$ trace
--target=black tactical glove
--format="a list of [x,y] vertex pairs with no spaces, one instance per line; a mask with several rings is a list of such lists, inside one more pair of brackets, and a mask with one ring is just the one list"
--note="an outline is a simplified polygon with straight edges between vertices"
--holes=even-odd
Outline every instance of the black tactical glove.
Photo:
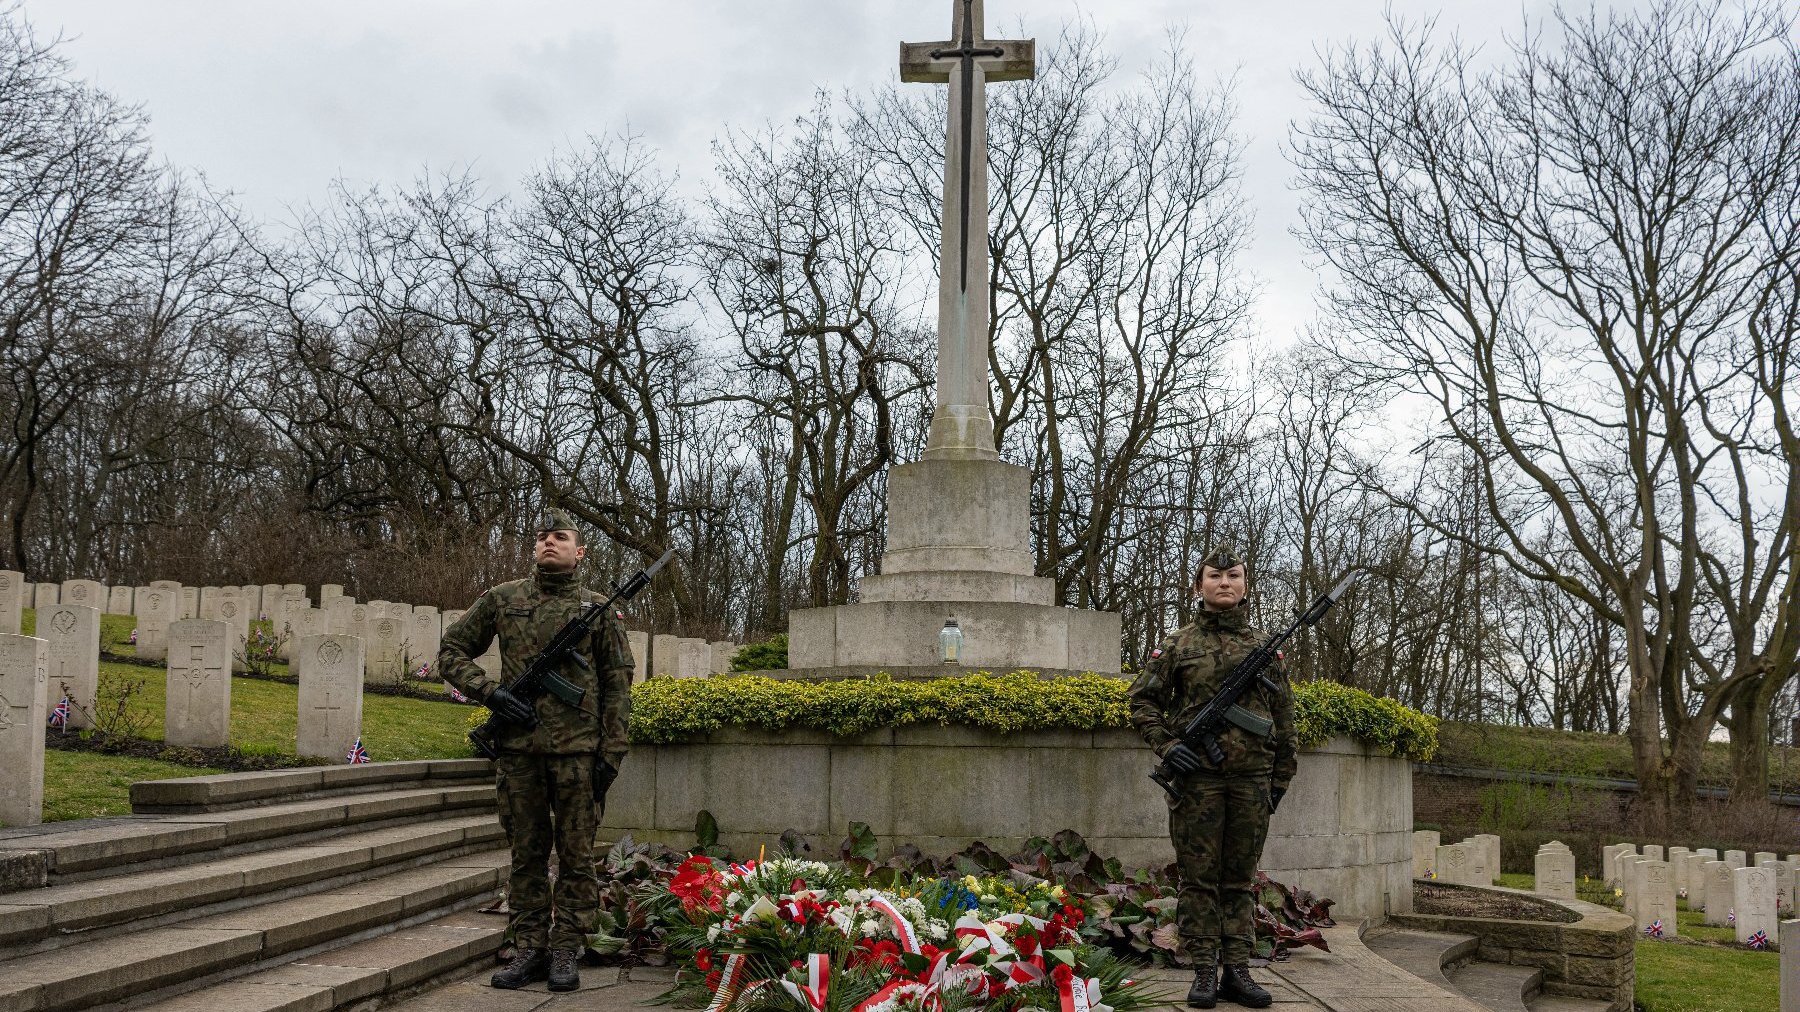
[[605,797],[610,787],[617,777],[618,773],[617,769],[600,756],[596,756],[592,783],[593,801],[603,807]]
[[1163,764],[1181,775],[1191,775],[1201,771],[1205,768],[1202,756],[1183,742],[1178,742],[1170,750],[1163,755]]
[[537,722],[534,707],[502,686],[494,689],[485,700],[486,707],[502,720],[529,729],[535,728]]
[[1285,795],[1287,789],[1285,785],[1272,785],[1270,791],[1270,799],[1269,803],[1270,813],[1273,814],[1278,808]]

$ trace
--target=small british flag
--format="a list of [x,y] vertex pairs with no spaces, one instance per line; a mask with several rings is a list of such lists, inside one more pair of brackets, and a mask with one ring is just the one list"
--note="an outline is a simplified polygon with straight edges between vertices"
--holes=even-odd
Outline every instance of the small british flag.
[[363,764],[370,763],[371,759],[359,736],[356,740],[352,749],[346,756],[347,762],[351,764]]
[[1735,909],[1729,909],[1727,915],[1728,925],[1735,925],[1737,920]]
[[50,712],[48,720],[48,727],[63,729],[67,728],[70,715],[70,699],[66,694]]
[[1660,919],[1655,919],[1643,929],[1647,937],[1654,939],[1660,939],[1664,937],[1665,929]]
[[1760,950],[1769,948],[1769,939],[1767,933],[1762,930],[1758,930],[1749,937],[1748,942],[1751,948]]
[[453,702],[462,703],[472,703],[471,699],[458,691],[455,686],[447,682],[445,684],[448,694]]

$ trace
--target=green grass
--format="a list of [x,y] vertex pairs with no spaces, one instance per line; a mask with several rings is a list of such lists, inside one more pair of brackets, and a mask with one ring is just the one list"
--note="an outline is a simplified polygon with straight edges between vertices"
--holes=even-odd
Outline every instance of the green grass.
[[[1562,775],[1630,779],[1637,777],[1626,736],[1444,721],[1439,725],[1439,750],[1433,762],[1444,765],[1529,771]],[[1800,749],[1772,746],[1769,761],[1772,789],[1800,790]],[[1731,779],[1729,742],[1712,742],[1704,748],[1699,780],[1702,785],[1729,786]]]
[[1771,1012],[1779,1006],[1779,953],[1672,942],[1643,940],[1636,945],[1636,983],[1634,996],[1645,1012]]
[[178,765],[154,760],[48,750],[45,757],[45,792],[43,817],[46,822],[130,814],[129,787],[135,781],[195,776],[219,773],[223,770]]

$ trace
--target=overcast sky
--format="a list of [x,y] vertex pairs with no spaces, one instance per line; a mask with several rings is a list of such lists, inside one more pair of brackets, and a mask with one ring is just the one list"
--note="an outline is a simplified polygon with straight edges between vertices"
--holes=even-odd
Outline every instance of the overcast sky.
[[[24,10],[42,34],[65,33],[79,75],[148,110],[158,153],[178,165],[197,169],[254,213],[270,217],[323,196],[334,177],[356,184],[406,182],[429,170],[471,166],[497,191],[505,190],[557,146],[594,134],[638,133],[691,187],[703,186],[710,171],[709,145],[724,126],[788,120],[808,107],[816,88],[862,88],[896,80],[898,42],[947,38],[952,0],[510,0],[504,1],[344,0],[25,0]],[[1206,3],[1172,0],[988,0],[988,25],[1051,39],[1066,20],[1091,17],[1124,62],[1121,78],[1158,52],[1168,26],[1185,25],[1204,74],[1235,78],[1246,150],[1244,191],[1258,219],[1247,266],[1264,284],[1257,323],[1267,339],[1284,342],[1313,315],[1313,278],[1290,230],[1297,216],[1281,145],[1290,121],[1306,113],[1294,71],[1314,65],[1318,46],[1379,35],[1387,0],[1222,0]],[[1409,17],[1436,15],[1468,42],[1495,47],[1528,16],[1537,21],[1549,5],[1391,0],[1394,11]]]

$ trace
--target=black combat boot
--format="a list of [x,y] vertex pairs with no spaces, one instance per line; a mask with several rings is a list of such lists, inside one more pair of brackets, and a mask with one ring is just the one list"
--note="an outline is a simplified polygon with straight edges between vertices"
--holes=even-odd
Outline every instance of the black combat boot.
[[491,977],[491,986],[501,989],[517,989],[534,982],[546,979],[551,960],[549,954],[543,949],[522,947],[518,949],[510,962]]
[[1216,1006],[1218,981],[1216,965],[1210,960],[1195,966],[1194,980],[1187,995],[1187,1005],[1192,1008],[1211,1009]]
[[1272,996],[1251,978],[1247,964],[1238,963],[1225,966],[1219,991],[1220,998],[1248,1008],[1268,1008],[1272,1003]]
[[548,976],[548,991],[573,991],[579,988],[578,963],[579,950],[573,949],[565,949],[559,948],[551,951],[551,964]]

